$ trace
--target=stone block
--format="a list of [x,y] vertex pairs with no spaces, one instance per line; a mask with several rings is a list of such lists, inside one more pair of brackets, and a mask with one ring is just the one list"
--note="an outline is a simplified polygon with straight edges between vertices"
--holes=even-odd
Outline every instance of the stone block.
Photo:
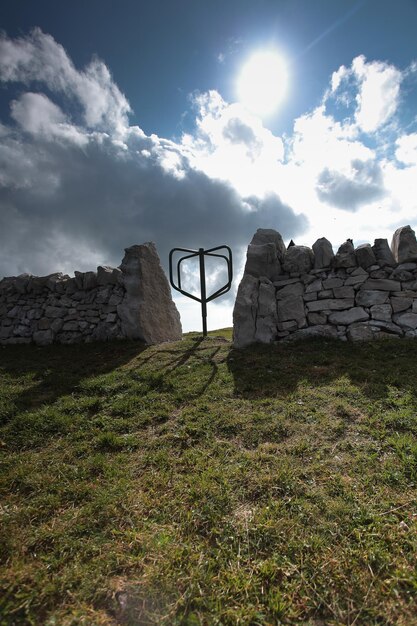
[[408,312],[410,313],[398,313],[393,316],[393,321],[398,325],[404,328],[415,329],[417,328],[417,313]]
[[313,326],[316,325],[322,325],[327,323],[327,316],[328,315],[323,312],[311,312],[313,313],[308,313],[307,317],[309,325]]
[[320,279],[316,279],[306,286],[305,292],[307,293],[318,292],[322,291],[323,289],[322,281]]
[[355,296],[355,291],[353,287],[351,286],[345,286],[341,287],[336,287],[333,289],[334,297],[337,298],[354,298]]
[[389,299],[389,293],[385,291],[367,290],[359,290],[356,295],[356,305],[361,306],[369,307],[374,305],[383,304],[387,303]]
[[392,308],[390,304],[382,304],[378,305],[373,305],[370,309],[371,318],[373,319],[385,321],[390,322],[392,321],[392,312],[393,314]]
[[390,291],[392,292],[401,291],[401,284],[395,280],[385,279],[368,279],[362,284],[361,289],[366,290]]
[[323,288],[326,289],[332,289],[336,288],[341,287],[345,284],[344,283],[343,279],[336,277],[330,277],[330,278],[323,280]]
[[276,298],[279,300],[285,299],[289,297],[294,297],[302,295],[304,292],[304,284],[299,281],[291,284],[287,285],[276,291]]
[[317,293],[317,295],[318,299],[322,300],[331,298],[330,299],[334,297],[334,294],[332,289],[326,289],[328,290],[323,290]]
[[350,298],[345,299],[335,299],[319,300],[312,302],[307,303],[308,312],[314,312],[326,310],[340,310],[349,309],[354,306],[354,299]]
[[376,263],[376,258],[373,250],[370,244],[362,244],[356,248],[354,252],[356,259],[357,264],[365,270]]
[[348,325],[368,320],[370,315],[361,307],[354,307],[348,310],[340,311],[336,312],[329,315],[328,320],[331,324],[338,325]]
[[39,330],[33,333],[33,340],[35,344],[43,346],[43,345],[47,345],[52,344],[54,337],[51,329],[46,329],[44,330]]
[[301,273],[299,274],[307,273],[312,269],[314,261],[314,256],[312,250],[305,246],[292,246],[286,250],[283,260],[283,268],[284,272],[293,273]]
[[408,297],[399,297],[391,296],[390,301],[393,313],[397,313],[406,311],[408,309],[413,305],[412,313],[417,313],[417,306],[415,311],[414,308],[413,299]]
[[350,277],[345,280],[344,285],[347,286],[359,286],[366,282],[368,275],[351,275]]
[[366,323],[357,323],[351,325],[347,330],[347,336],[349,340],[354,342],[361,341],[368,341],[374,339],[374,334],[371,327]]
[[296,320],[297,324],[302,323],[305,318],[304,300],[300,295],[295,297],[290,297],[283,300],[279,300],[277,304],[277,308],[278,320],[280,322],[291,320]]
[[393,255],[389,247],[387,239],[381,239],[376,239],[372,248],[378,263],[382,267],[387,265],[391,266],[395,264],[395,260]]
[[314,255],[314,268],[316,269],[323,268],[331,266],[334,258],[334,252],[333,254],[332,244],[324,236],[315,242],[312,247]]

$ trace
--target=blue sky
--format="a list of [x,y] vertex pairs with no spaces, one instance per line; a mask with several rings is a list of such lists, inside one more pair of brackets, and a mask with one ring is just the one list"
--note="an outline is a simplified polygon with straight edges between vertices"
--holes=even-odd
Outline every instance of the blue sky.
[[[0,275],[91,269],[96,263],[119,264],[123,247],[150,239],[156,241],[164,266],[170,247],[231,244],[240,270],[245,248],[256,227],[276,227],[285,237],[310,246],[318,236],[327,236],[336,247],[350,236],[358,243],[389,236],[399,224],[417,225],[417,0],[351,0],[210,0],[98,1],[62,3],[2,0],[0,22],[3,31],[0,48]],[[265,118],[239,100],[238,76],[252,54],[266,49],[282,56],[288,72],[288,89],[280,104]],[[211,310],[211,326],[230,324],[231,298]],[[198,309],[179,301],[185,329],[199,326]]]

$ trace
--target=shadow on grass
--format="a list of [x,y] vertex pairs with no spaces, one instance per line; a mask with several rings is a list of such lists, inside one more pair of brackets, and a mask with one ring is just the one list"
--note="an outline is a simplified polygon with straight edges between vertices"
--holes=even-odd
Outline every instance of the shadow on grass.
[[313,385],[324,386],[343,376],[347,376],[352,383],[356,385],[371,399],[381,399],[387,396],[390,386],[408,390],[417,401],[417,341],[413,339],[389,339],[366,343],[343,343],[338,340],[311,339],[305,341],[267,346],[258,344],[242,350],[231,349],[228,359],[228,367],[233,376],[235,395],[248,398],[285,396],[295,391],[301,380]]
[[120,366],[129,362],[149,347],[138,341],[111,341],[113,342],[64,345],[60,346],[54,345],[45,347],[25,346],[8,346],[0,351],[0,376],[5,373],[9,378],[16,379],[16,383],[27,375],[32,383],[29,387],[25,384],[25,389],[13,399],[17,410],[33,409],[44,404],[52,403],[62,396],[74,392],[81,380],[110,372]]

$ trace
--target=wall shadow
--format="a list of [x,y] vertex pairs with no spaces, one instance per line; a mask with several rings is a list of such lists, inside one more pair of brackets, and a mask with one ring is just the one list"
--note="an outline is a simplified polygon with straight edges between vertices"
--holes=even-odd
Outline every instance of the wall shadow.
[[61,397],[74,392],[82,379],[98,376],[109,372],[129,362],[150,347],[138,341],[127,341],[97,342],[67,345],[38,347],[31,345],[6,346],[0,349],[0,375],[16,381],[17,386],[21,379],[27,377],[30,381],[30,388],[25,384],[25,390],[15,395],[13,399],[15,410],[20,411],[31,409],[54,402]]
[[371,399],[381,399],[387,396],[390,386],[408,390],[417,399],[417,343],[415,339],[387,339],[366,343],[343,343],[339,340],[325,340],[317,338],[284,344],[262,345],[257,344],[244,349],[231,349],[228,359],[228,367],[233,376],[235,395],[243,398],[281,397],[289,395],[295,391],[301,381],[322,387],[343,376],[347,376],[352,383],[358,386],[365,395]]

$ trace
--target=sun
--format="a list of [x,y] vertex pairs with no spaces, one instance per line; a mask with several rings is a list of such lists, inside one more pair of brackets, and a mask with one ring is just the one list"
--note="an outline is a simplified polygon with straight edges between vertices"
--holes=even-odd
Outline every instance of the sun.
[[248,109],[253,113],[261,117],[266,117],[272,114],[278,107],[286,95],[288,82],[288,73],[285,60],[282,55],[276,51],[266,50],[262,50],[252,54],[242,68],[237,80],[237,92],[238,100]]

